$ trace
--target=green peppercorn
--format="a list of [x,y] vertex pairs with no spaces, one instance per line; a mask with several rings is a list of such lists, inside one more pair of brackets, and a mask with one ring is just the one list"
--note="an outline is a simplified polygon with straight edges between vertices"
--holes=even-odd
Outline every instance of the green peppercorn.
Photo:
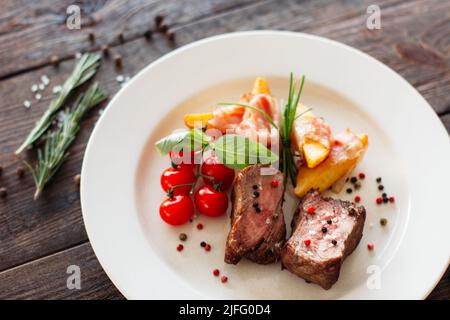
[[182,241],[186,241],[187,239],[187,235],[185,233],[181,233],[179,236],[179,239]]

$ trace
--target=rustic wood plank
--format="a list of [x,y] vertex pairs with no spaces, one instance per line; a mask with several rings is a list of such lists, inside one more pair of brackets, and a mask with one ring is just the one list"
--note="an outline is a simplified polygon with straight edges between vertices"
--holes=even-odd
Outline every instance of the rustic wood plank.
[[449,113],[447,114],[446,114],[440,117],[440,118],[448,132],[450,133],[450,113]]
[[[23,265],[19,267],[0,273],[0,299],[49,299],[53,300],[60,299],[124,299],[120,292],[116,289],[102,269],[95,256],[89,243],[85,243],[69,249]],[[69,290],[67,286],[67,279],[73,272],[67,273],[68,267],[74,264],[80,268],[81,289],[73,289]]]
[[[49,63],[51,55],[57,55],[63,59],[73,56],[75,52],[80,51],[92,50],[106,44],[115,45],[119,43],[118,34],[122,33],[126,41],[142,36],[144,32],[154,27],[154,17],[159,14],[164,14],[166,23],[171,27],[182,25],[202,18],[208,17],[241,7],[256,0],[212,0],[206,1],[186,0],[181,3],[176,0],[155,1],[143,0],[126,1],[118,0],[107,1],[103,0],[92,1],[86,0],[75,2],[81,9],[81,29],[70,30],[66,25],[66,8],[74,3],[70,0],[58,1],[47,0],[31,2],[10,0],[6,5],[9,10],[1,10],[0,15],[0,79]],[[88,38],[89,32],[95,32],[96,40],[93,44]]]
[[432,300],[450,300],[450,266],[438,284],[435,288],[430,294],[427,298],[427,299]]
[[[383,61],[399,72],[419,90],[439,113],[443,114],[449,110],[450,102],[448,92],[450,78],[448,67],[449,42],[444,36],[449,30],[448,22],[449,2],[427,1],[413,1],[403,2],[381,1],[382,15],[382,31],[368,31],[365,27],[365,9],[372,1],[340,1],[338,5],[325,1],[309,1],[303,2],[283,0],[261,2],[211,16],[206,15],[202,18],[172,25],[177,34],[177,44],[181,45],[208,36],[230,31],[256,29],[280,29],[304,31],[329,37],[357,47]],[[33,186],[30,175],[18,181],[14,173],[18,161],[10,155],[18,145],[49,102],[50,94],[44,94],[45,99],[33,105],[28,111],[22,105],[23,101],[32,97],[29,89],[32,83],[37,82],[41,74],[50,75],[53,84],[60,84],[72,68],[73,60],[68,58],[57,70],[47,65],[29,73],[25,73],[0,81],[0,163],[5,169],[0,181],[0,186],[8,186],[9,198],[0,201],[0,270],[4,270],[31,260],[47,255],[83,242],[87,240],[81,217],[77,189],[72,182],[72,176],[79,172],[84,150],[90,131],[98,116],[95,110],[83,124],[84,128],[71,151],[72,155],[49,187],[45,197],[34,203],[31,198]],[[114,77],[119,73],[133,75],[144,66],[172,49],[161,35],[156,35],[151,43],[137,35],[124,45],[115,45],[111,53],[121,53],[124,58],[124,69],[118,72],[114,67],[111,60],[104,60],[98,76],[101,85],[113,94],[119,87]],[[0,26],[10,17],[15,14],[1,13]],[[50,42],[53,35],[49,33],[39,39],[41,43]],[[430,18],[434,23],[434,33],[427,24]],[[449,130],[448,115],[441,118]],[[46,54],[42,54],[37,60],[39,65]],[[421,31],[418,37],[411,37],[417,30]],[[36,16],[41,13],[36,5]],[[430,66],[426,57],[432,57]],[[0,53],[0,66],[4,55]],[[17,33],[21,30],[14,30],[8,33]],[[84,43],[84,37],[77,40]],[[19,24],[15,28],[25,28]],[[48,19],[45,12],[43,20]],[[188,5],[183,10],[190,10]]]

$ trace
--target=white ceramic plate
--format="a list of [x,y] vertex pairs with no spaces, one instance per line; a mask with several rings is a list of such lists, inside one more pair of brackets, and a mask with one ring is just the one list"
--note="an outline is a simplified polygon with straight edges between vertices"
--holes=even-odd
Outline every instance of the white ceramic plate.
[[[371,299],[424,298],[433,289],[448,265],[450,236],[449,232],[448,195],[450,152],[449,136],[428,103],[402,78],[383,64],[357,50],[330,40],[300,33],[262,31],[229,34],[210,38],[185,46],[161,58],[144,69],[114,97],[92,134],[83,162],[81,193],[83,215],[90,241],[99,260],[109,277],[125,297],[133,299],[217,299],[329,299],[340,298]],[[208,109],[218,101],[236,101],[241,93],[250,90],[253,77],[260,75],[268,78],[277,97],[286,99],[288,76],[291,71],[298,75],[304,73],[308,80],[301,100],[330,122],[335,133],[350,127],[355,131],[369,134],[370,147],[357,171],[365,171],[367,177],[359,191],[368,212],[362,243],[344,263],[339,281],[328,292],[280,269],[280,265],[262,266],[244,261],[235,266],[223,264],[224,243],[229,227],[228,217],[214,219],[198,218],[206,226],[201,232],[195,229],[196,222],[177,228],[166,225],[159,218],[158,207],[164,196],[159,184],[160,173],[169,165],[168,159],[160,157],[153,146],[155,141],[182,125],[183,114]],[[374,179],[382,175],[387,194],[396,196],[395,204],[377,206],[374,199],[380,194]],[[182,253],[175,251],[180,231],[190,236]],[[225,286],[212,275],[213,268],[218,268],[230,278]],[[293,199],[284,208],[288,224],[292,215]],[[213,250],[207,254],[198,244],[204,240],[211,243]],[[386,227],[381,227],[378,220],[384,216],[389,221]],[[366,247],[368,242],[375,242],[375,251],[369,252]],[[352,198],[344,193],[341,198]]]

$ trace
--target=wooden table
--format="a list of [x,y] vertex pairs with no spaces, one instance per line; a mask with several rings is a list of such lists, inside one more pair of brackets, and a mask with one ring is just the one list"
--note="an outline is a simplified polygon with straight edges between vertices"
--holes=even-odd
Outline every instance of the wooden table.
[[[92,129],[99,116],[94,110],[83,123],[81,132],[71,150],[71,155],[41,199],[33,201],[32,196],[34,187],[31,175],[19,179],[15,171],[19,163],[12,154],[48,105],[52,95],[51,87],[62,82],[72,70],[76,52],[99,51],[101,45],[109,44],[111,57],[119,53],[123,58],[123,70],[116,70],[112,58],[104,60],[96,80],[113,95],[120,87],[115,77],[120,74],[133,76],[144,66],[174,49],[163,34],[155,33],[151,42],[143,36],[146,30],[153,29],[155,15],[164,15],[167,25],[176,35],[176,47],[210,36],[239,30],[270,29],[299,31],[327,37],[360,49],[388,65],[408,80],[430,103],[448,130],[450,130],[450,1],[432,0],[427,1],[383,0],[302,1],[286,0],[199,0],[131,1],[111,0],[81,1],[82,26],[81,30],[69,30],[66,25],[66,9],[73,1],[53,1],[3,0],[0,21],[0,164],[4,169],[0,179],[0,187],[8,188],[8,196],[0,201],[0,298],[67,299],[124,299],[99,265],[88,240],[81,214],[78,188],[72,178],[79,173],[85,147]],[[376,2],[381,8],[381,30],[366,29],[367,7]],[[68,290],[66,286],[68,265],[77,265],[81,267],[82,290]],[[449,269],[429,297],[433,299],[450,299],[450,271]],[[52,80],[40,101],[36,101],[29,88],[45,74]],[[62,61],[57,69],[49,63],[51,55],[58,55]],[[29,110],[22,105],[25,100],[33,101]],[[89,32],[95,32],[95,42],[89,41]],[[119,41],[118,32],[123,34],[124,42]]]

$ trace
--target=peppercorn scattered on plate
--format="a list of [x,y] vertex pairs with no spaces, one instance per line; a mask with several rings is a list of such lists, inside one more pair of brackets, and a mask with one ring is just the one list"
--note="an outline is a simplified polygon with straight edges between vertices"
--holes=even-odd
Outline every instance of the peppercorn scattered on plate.
[[[119,290],[129,299],[421,299],[427,296],[448,266],[450,234],[446,229],[450,222],[447,205],[450,155],[450,137],[428,104],[413,87],[391,69],[360,51],[330,40],[301,33],[260,31],[228,34],[202,40],[178,49],[147,66],[114,97],[96,125],[87,147],[83,163],[81,182],[81,199],[84,223],[93,249],[104,270]],[[297,185],[287,191],[283,212],[289,236],[291,219],[300,197],[313,187],[333,197],[356,202],[365,206],[367,216],[360,245],[345,261],[338,281],[329,291],[305,282],[290,272],[282,271],[279,263],[263,266],[243,259],[237,266],[224,264],[224,250],[230,223],[228,215],[215,218],[200,215],[180,227],[170,226],[161,221],[157,210],[164,196],[159,180],[161,172],[167,167],[168,159],[157,155],[154,143],[180,126],[193,127],[197,121],[204,127],[222,128],[213,105],[221,101],[235,101],[243,91],[251,95],[268,94],[281,100],[286,98],[290,72],[307,75],[298,115],[292,134],[292,147],[303,161],[298,170]],[[246,108],[232,107],[220,111],[225,120],[241,117]]]

